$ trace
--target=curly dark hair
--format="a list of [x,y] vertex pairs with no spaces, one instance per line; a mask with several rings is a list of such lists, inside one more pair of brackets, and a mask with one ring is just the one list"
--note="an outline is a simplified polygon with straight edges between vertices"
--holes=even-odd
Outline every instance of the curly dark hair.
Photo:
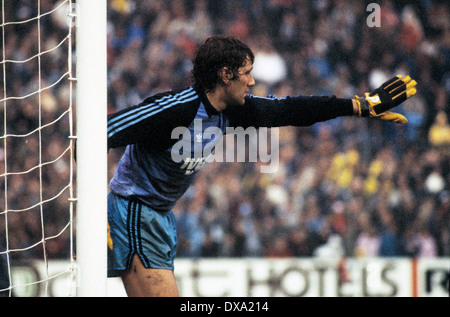
[[250,59],[253,64],[254,59],[254,55],[251,49],[245,44],[236,38],[221,36],[214,36],[207,39],[199,48],[196,56],[193,61],[193,68],[192,75],[194,84],[198,85],[206,92],[214,90],[218,85],[222,84],[221,78],[219,76],[219,70],[226,66],[232,72],[233,78],[231,79],[235,80],[239,78],[238,69],[245,65],[247,59]]

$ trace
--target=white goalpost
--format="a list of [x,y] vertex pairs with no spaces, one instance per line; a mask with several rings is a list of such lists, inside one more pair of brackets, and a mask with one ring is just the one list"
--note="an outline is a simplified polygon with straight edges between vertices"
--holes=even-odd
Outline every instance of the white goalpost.
[[0,114],[0,154],[0,296],[106,296],[107,236],[107,140],[106,136],[107,88],[107,0],[81,0],[19,1],[1,0]]
[[107,194],[107,138],[106,134],[107,128],[106,118],[107,108],[107,14],[107,7],[106,0],[77,0],[77,96],[77,231],[77,279],[79,296],[106,296],[107,226],[106,216]]

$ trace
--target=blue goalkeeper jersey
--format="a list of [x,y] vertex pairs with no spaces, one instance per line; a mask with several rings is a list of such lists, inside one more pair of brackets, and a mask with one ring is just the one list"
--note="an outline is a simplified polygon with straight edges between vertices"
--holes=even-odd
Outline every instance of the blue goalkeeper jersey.
[[[251,127],[308,126],[316,122],[328,120],[336,117],[354,115],[351,99],[340,99],[335,97],[299,96],[294,97],[288,96],[282,98],[247,96],[244,105],[229,105],[224,111],[218,112],[209,102],[203,90],[193,86],[187,88],[170,91],[151,96],[138,105],[121,110],[108,116],[108,149],[126,146],[125,152],[119,163],[117,170],[110,183],[111,190],[119,196],[136,199],[156,210],[170,210],[189,187],[215,145],[226,132],[228,127],[245,129]],[[212,129],[218,133],[211,133]]]
[[[157,210],[169,210],[173,208],[179,198],[183,195],[190,185],[198,172],[205,163],[208,156],[212,154],[214,147],[220,141],[221,135],[225,134],[228,120],[224,112],[218,112],[208,103],[200,102],[195,118],[187,128],[180,127],[179,133],[172,136],[176,143],[164,150],[155,150],[143,143],[132,144],[127,147],[116,172],[110,183],[110,187],[113,192],[124,197],[133,197]],[[207,129],[219,132],[214,134],[208,133],[207,137],[202,137]]]

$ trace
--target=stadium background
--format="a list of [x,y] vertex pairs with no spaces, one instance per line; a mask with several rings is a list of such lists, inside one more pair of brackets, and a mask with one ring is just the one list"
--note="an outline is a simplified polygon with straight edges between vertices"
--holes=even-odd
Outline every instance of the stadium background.
[[[402,126],[354,118],[341,118],[307,128],[280,128],[280,168],[276,174],[261,174],[257,163],[212,163],[205,166],[190,189],[176,207],[179,238],[177,257],[244,257],[251,256],[274,257],[309,256],[322,252],[341,252],[322,248],[340,238],[345,256],[450,256],[449,207],[449,150],[448,103],[450,59],[449,7],[442,1],[417,2],[395,1],[381,1],[381,27],[367,27],[368,1],[174,1],[112,1],[110,13],[109,58],[109,105],[111,112],[135,104],[146,95],[190,84],[191,60],[199,43],[212,34],[224,34],[236,36],[249,44],[255,52],[254,76],[257,83],[253,94],[282,96],[291,94],[334,95],[348,98],[374,88],[395,74],[409,74],[418,81],[418,95],[398,109],[409,119],[408,125]],[[111,154],[110,171],[115,171],[115,158]]]
[[[111,112],[137,103],[147,95],[190,84],[191,61],[198,45],[208,36],[215,34],[234,35],[249,44],[256,54],[254,76],[257,83],[253,90],[253,94],[282,96],[291,94],[334,95],[347,98],[371,90],[394,74],[410,74],[418,83],[418,94],[397,109],[410,120],[405,127],[359,118],[340,118],[306,128],[280,128],[280,170],[275,174],[260,174],[259,163],[212,163],[205,166],[190,189],[175,208],[179,233],[178,258],[280,258],[322,256],[369,257],[402,257],[417,258],[450,256],[450,211],[449,173],[450,135],[448,98],[450,87],[450,10],[447,1],[378,1],[381,9],[381,27],[368,27],[366,6],[372,1],[194,0],[142,1],[110,0],[109,4],[108,67],[108,107]],[[19,226],[11,216],[10,249],[29,245],[41,235],[38,221],[31,216]],[[11,185],[10,206],[31,205],[28,201],[38,196],[37,183],[15,177],[15,184]],[[7,123],[18,133],[35,124],[37,110],[28,104],[14,109]],[[9,38],[6,47],[17,47],[16,56],[28,56],[37,44],[24,36],[32,27],[17,27],[17,36]],[[11,87],[17,92],[33,84],[33,69],[22,68],[12,72]],[[54,211],[47,219],[46,229],[50,232],[66,220],[67,215],[55,211],[67,209],[67,200],[62,199],[52,202]],[[68,237],[48,242],[47,251],[50,259],[67,258]],[[59,164],[46,172],[44,186],[59,189],[59,176],[68,175],[68,165]],[[63,85],[42,99],[48,116],[67,94]],[[10,8],[19,21],[37,14],[27,0],[19,0]],[[43,76],[49,80],[63,65],[63,57],[56,55],[43,62]],[[45,31],[44,46],[66,29],[49,18],[43,27]],[[61,149],[65,133],[55,124],[53,133],[46,139],[56,153]],[[13,156],[30,158],[26,164],[33,164],[30,152],[34,145],[18,144]],[[38,250],[13,253],[14,261],[28,260],[41,256]],[[110,150],[108,166],[111,176],[122,152]],[[42,11],[52,7],[55,1],[42,1]],[[2,235],[0,249],[4,249],[5,240]],[[21,162],[13,157],[8,162]]]

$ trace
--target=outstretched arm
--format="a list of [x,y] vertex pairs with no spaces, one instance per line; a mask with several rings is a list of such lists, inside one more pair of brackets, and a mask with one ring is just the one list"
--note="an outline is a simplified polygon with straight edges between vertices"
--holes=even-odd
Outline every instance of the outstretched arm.
[[226,108],[226,111],[230,118],[230,126],[236,126],[247,127],[251,126],[256,127],[275,127],[292,125],[293,126],[308,126],[317,122],[329,120],[341,116],[350,116],[355,115],[361,117],[368,117],[403,124],[408,121],[404,116],[389,111],[416,93],[416,81],[412,80],[409,76],[403,77],[399,75],[387,81],[377,89],[370,93],[365,93],[363,97],[356,96],[352,99],[344,99],[333,96],[298,96],[294,97],[288,96],[281,98],[270,97],[266,98],[254,96],[247,96],[245,105]]

